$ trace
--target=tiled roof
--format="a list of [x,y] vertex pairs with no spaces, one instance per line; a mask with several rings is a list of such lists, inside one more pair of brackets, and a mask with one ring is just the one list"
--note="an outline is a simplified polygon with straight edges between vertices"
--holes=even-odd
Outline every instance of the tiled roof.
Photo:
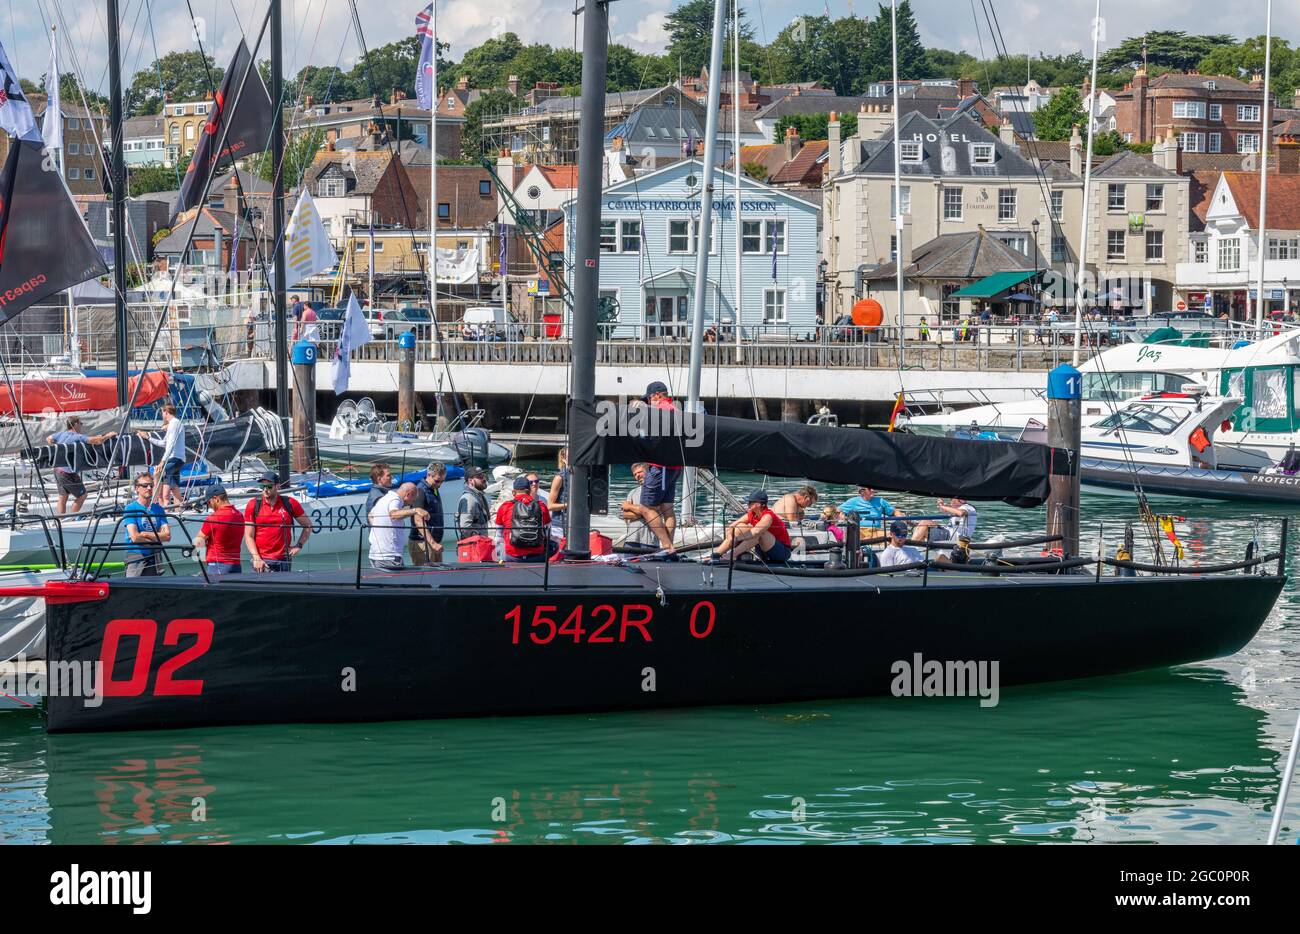
[[[790,161],[786,162],[776,173],[769,178],[769,183],[775,185],[795,184],[809,180],[819,184],[823,169],[819,172],[817,164],[828,151],[828,140],[819,140],[805,143]],[[780,144],[780,148],[784,156],[784,144]],[[815,179],[809,178],[815,175]]]
[[[976,231],[942,235],[913,250],[913,262],[903,270],[906,278],[978,280],[998,272],[1034,270],[1035,265],[1032,259],[988,233],[981,227]],[[867,280],[892,280],[896,275],[894,262],[889,262],[864,275]]]
[[1179,178],[1178,174],[1158,166],[1150,159],[1130,151],[1124,150],[1108,158],[1101,166],[1094,168],[1092,174],[1094,178]]
[[857,113],[863,104],[880,103],[881,99],[862,96],[843,96],[819,94],[790,94],[756,111],[755,119],[774,120],[783,116],[834,112],[845,113]]
[[1190,209],[1189,232],[1199,232],[1205,229],[1206,215],[1222,172],[1213,169],[1189,172],[1189,197]]
[[[1269,174],[1267,197],[1267,219],[1269,227],[1281,230],[1300,230],[1300,175]],[[1223,177],[1239,210],[1251,229],[1258,229],[1259,211],[1259,174],[1247,172],[1224,172]]]
[[578,167],[574,165],[541,165],[536,166],[554,190],[576,189],[578,180]]
[[769,179],[786,164],[784,144],[766,144],[753,146],[741,146],[741,161],[742,167],[747,164],[754,164],[761,165],[766,171],[766,178]]
[[356,183],[354,189],[347,194],[359,196],[373,194],[393,159],[387,151],[369,152],[348,152],[326,151],[317,154],[304,179],[306,184],[313,185],[322,173],[336,164],[343,167],[344,174],[353,177]]
[[[971,146],[964,143],[951,146],[952,160],[946,170],[943,159],[944,146],[937,142],[924,141],[922,146],[922,161],[918,163],[902,163],[901,174],[908,176],[937,177],[951,176],[1001,178],[1037,175],[1035,167],[1013,147],[1006,145],[996,135],[990,134],[973,115],[963,114],[946,121],[934,121],[917,112],[904,115],[900,122],[903,141],[911,140],[918,132],[925,141],[927,137],[946,139],[952,134],[964,135],[972,143],[991,144],[994,148],[994,163],[990,165],[972,165],[970,159]],[[880,139],[891,142],[878,148],[862,147],[861,158],[854,171],[867,174],[894,173],[892,126]]]
[[128,140],[136,140],[144,138],[160,137],[164,135],[163,115],[145,115],[126,119],[123,123],[123,139]]

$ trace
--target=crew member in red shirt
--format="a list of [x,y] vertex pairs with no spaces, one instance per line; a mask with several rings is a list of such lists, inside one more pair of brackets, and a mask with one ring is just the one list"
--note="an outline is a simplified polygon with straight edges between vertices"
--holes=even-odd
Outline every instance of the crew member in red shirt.
[[[291,571],[293,557],[301,552],[312,532],[312,522],[305,517],[303,507],[293,497],[281,496],[279,492],[280,481],[277,472],[267,470],[258,481],[263,495],[250,501],[245,508],[245,544],[249,551],[255,572]],[[293,526],[295,522],[302,528],[297,542],[293,544]]]
[[791,557],[790,539],[786,523],[768,507],[768,496],[765,490],[755,490],[748,498],[748,511],[739,519],[730,525],[723,541],[713,556],[720,558],[730,550],[738,557],[755,549],[765,563],[784,563]]
[[207,549],[204,558],[208,576],[242,573],[241,550],[244,539],[245,520],[242,514],[231,505],[226,489],[219,483],[208,490],[208,506],[212,511],[194,542],[195,546]]
[[549,538],[550,513],[545,503],[532,493],[532,486],[527,476],[518,476],[513,483],[513,499],[501,505],[496,512],[495,521],[502,529],[506,562],[545,562]]

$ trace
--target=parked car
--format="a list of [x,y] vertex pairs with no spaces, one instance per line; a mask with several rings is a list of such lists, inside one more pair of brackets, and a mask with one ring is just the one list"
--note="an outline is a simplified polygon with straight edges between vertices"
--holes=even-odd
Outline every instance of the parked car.
[[524,339],[524,327],[513,314],[499,306],[478,306],[467,308],[460,324],[461,337],[466,340],[516,341]]

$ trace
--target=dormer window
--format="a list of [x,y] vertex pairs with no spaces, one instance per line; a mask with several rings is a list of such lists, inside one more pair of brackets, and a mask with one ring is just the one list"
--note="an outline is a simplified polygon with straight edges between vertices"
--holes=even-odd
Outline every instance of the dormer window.
[[1217,82],[1213,80],[1209,80],[1205,82],[1205,86],[1209,91],[1217,90]]
[[900,161],[903,163],[910,163],[914,164],[922,162],[922,145],[920,141],[900,141]]
[[972,165],[993,165],[995,160],[995,148],[993,144],[989,143],[975,143],[970,145],[970,160]]

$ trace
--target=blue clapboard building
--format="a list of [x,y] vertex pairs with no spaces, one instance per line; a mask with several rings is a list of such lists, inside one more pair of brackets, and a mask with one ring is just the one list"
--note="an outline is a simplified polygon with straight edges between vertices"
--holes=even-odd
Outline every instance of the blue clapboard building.
[[[619,310],[613,338],[688,339],[694,288],[702,174],[701,159],[683,160],[606,188],[601,197],[600,294],[616,299]],[[761,330],[812,334],[816,327],[818,240],[818,207],[786,190],[768,186],[742,176],[741,216],[743,239],[741,325],[744,339],[757,339]],[[723,339],[728,339],[736,317],[735,252],[736,199],[733,174],[719,170],[715,175],[715,194],[705,318],[711,324],[721,322]],[[567,268],[575,268],[573,222],[576,201],[565,203],[565,252]]]

